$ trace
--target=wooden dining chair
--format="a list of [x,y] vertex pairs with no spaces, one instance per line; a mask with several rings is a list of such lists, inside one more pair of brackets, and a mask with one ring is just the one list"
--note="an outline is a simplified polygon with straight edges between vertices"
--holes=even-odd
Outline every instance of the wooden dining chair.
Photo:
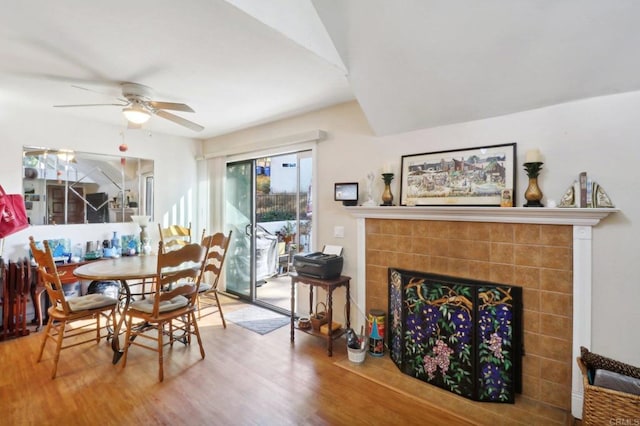
[[[162,240],[159,244],[157,260],[157,270],[155,292],[152,296],[132,302],[125,313],[127,317],[127,327],[124,351],[122,363],[125,368],[127,361],[128,351],[132,345],[138,346],[158,352],[159,374],[159,381],[163,381],[164,377],[163,366],[163,351],[165,345],[173,346],[174,341],[186,343],[191,343],[191,335],[195,335],[199,344],[201,356],[204,360],[205,354],[195,316],[195,308],[204,262],[208,247],[197,244],[189,244],[172,251],[164,251]],[[155,346],[150,346],[150,340],[155,340]],[[182,285],[172,285],[181,281]],[[166,335],[168,340],[164,341]]]
[[188,226],[176,225],[171,225],[165,228],[158,224],[160,240],[163,244],[164,251],[171,251],[191,243],[191,222]]
[[[58,363],[61,351],[85,343],[94,341],[99,342],[102,337],[110,337],[109,331],[103,335],[102,330],[108,330],[110,320],[112,327],[115,323],[116,319],[115,313],[118,300],[101,294],[90,294],[67,299],[47,240],[43,241],[44,250],[38,248],[32,236],[29,236],[31,253],[38,266],[38,279],[45,288],[51,303],[48,313],[49,318],[45,329],[37,361],[41,362],[46,343],[50,338],[55,344],[54,364],[52,374],[52,379],[56,377]],[[75,339],[89,333],[96,333],[92,338]],[[106,317],[106,323],[101,325],[101,317]],[[82,320],[93,320],[88,322],[78,323]],[[70,343],[63,345],[64,339]]]
[[204,230],[201,242],[203,246],[209,247],[207,254],[203,271],[204,275],[200,284],[198,298],[198,319],[219,312],[222,321],[223,327],[226,328],[226,324],[218,295],[218,285],[223,266],[231,238],[232,232],[230,229],[228,236],[221,232],[206,236]]

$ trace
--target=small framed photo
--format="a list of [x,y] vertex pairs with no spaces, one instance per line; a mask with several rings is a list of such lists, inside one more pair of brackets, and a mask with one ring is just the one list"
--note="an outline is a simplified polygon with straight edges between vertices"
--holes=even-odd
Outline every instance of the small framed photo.
[[32,210],[33,206],[32,202],[30,201],[26,201],[25,204],[25,209],[28,210]]
[[429,206],[448,205],[473,206],[502,206],[503,190],[509,189],[513,201],[516,172],[515,162],[516,158],[516,143],[409,155],[402,156],[401,171],[400,204],[405,205]]
[[504,189],[503,191],[502,189],[500,206],[503,207],[513,207],[513,198],[512,191],[509,187],[509,189]]

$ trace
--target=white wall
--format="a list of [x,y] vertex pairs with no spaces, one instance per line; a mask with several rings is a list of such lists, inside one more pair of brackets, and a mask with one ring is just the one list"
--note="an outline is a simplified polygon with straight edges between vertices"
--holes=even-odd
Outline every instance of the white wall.
[[[356,221],[333,198],[333,182],[360,181],[360,188],[366,188],[366,174],[372,170],[378,177],[384,165],[391,163],[396,176],[392,186],[396,203],[399,196],[400,161],[401,155],[478,146],[517,142],[518,163],[516,205],[522,205],[527,179],[521,165],[527,149],[538,148],[545,159],[539,182],[546,199],[558,200],[581,171],[586,171],[603,186],[621,212],[610,216],[595,228],[593,234],[593,350],[636,365],[640,365],[640,310],[636,307],[640,296],[640,283],[635,268],[640,259],[635,242],[640,236],[640,201],[635,186],[638,180],[634,173],[640,159],[640,120],[636,119],[640,107],[640,92],[590,99],[501,117],[383,137],[374,136],[358,104],[353,102],[223,136],[205,142],[204,154],[235,143],[247,145],[272,140],[315,129],[325,130],[329,136],[318,145],[318,167],[317,198],[313,204],[318,222],[316,245],[334,244],[343,246],[345,259],[343,274],[356,278]],[[377,178],[373,192],[375,201],[379,201],[383,186],[381,178]],[[333,237],[333,226],[345,226],[345,239]],[[358,315],[356,324],[362,324],[363,312]],[[352,286],[364,286],[353,279]],[[360,200],[366,195],[361,189]]]
[[[202,226],[194,206],[197,200],[197,173],[198,163],[195,159],[200,153],[201,141],[156,134],[137,130],[124,132],[124,141],[122,135],[125,125],[120,128],[73,118],[57,110],[27,111],[11,105],[2,105],[0,113],[0,183],[8,193],[22,193],[22,148],[25,144],[55,148],[67,148],[85,152],[120,155],[118,148],[122,142],[129,146],[126,156],[153,159],[155,163],[155,221],[165,220],[171,223],[187,223],[191,220],[196,228],[195,235],[199,238]],[[3,258],[14,259],[27,255],[28,236],[32,235],[38,240],[48,238],[71,238],[72,244],[111,238],[112,231],[131,233],[139,232],[136,225],[129,223],[123,224],[54,225],[34,226],[5,238]],[[151,238],[158,243],[157,225],[153,223],[150,227]]]

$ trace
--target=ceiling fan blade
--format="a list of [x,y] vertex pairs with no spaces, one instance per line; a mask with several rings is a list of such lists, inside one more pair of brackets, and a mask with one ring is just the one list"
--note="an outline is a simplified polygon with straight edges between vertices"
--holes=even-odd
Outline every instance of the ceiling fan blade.
[[181,103],[164,102],[154,101],[150,101],[147,103],[155,109],[159,109],[170,110],[186,112],[195,112],[192,108],[185,104]]
[[71,84],[71,87],[82,90],[103,95],[111,96],[111,94],[107,94],[106,92],[99,91],[74,84]]
[[129,105],[128,101],[127,103],[110,103],[104,104],[106,103],[100,104],[79,104],[59,105],[54,105],[52,106],[60,108],[73,107],[84,107],[105,106],[116,106],[125,107]]
[[122,82],[118,81],[93,79],[77,78],[44,73],[38,73],[19,71],[3,70],[2,74],[15,78],[33,80],[43,82],[63,83],[73,85],[85,85],[117,89],[121,88]]
[[[71,87],[82,90],[90,92],[108,96],[109,97],[114,97],[112,93],[107,93],[103,91],[100,91],[88,88],[74,84],[72,84]],[[118,101],[125,103],[130,103],[127,99],[119,97],[115,97]]]
[[201,131],[205,128],[200,125],[185,119],[176,115],[170,113],[163,110],[154,110],[153,113],[159,116],[175,123],[181,125],[197,132]]

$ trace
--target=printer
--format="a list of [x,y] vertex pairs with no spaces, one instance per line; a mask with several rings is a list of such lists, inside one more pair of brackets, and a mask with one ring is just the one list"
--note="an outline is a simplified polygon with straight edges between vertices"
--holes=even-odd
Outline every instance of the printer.
[[341,247],[333,246],[325,246],[322,252],[317,252],[295,255],[293,261],[293,265],[295,270],[299,275],[313,278],[324,279],[332,279],[340,276],[343,268],[343,258],[341,254],[342,250]]

